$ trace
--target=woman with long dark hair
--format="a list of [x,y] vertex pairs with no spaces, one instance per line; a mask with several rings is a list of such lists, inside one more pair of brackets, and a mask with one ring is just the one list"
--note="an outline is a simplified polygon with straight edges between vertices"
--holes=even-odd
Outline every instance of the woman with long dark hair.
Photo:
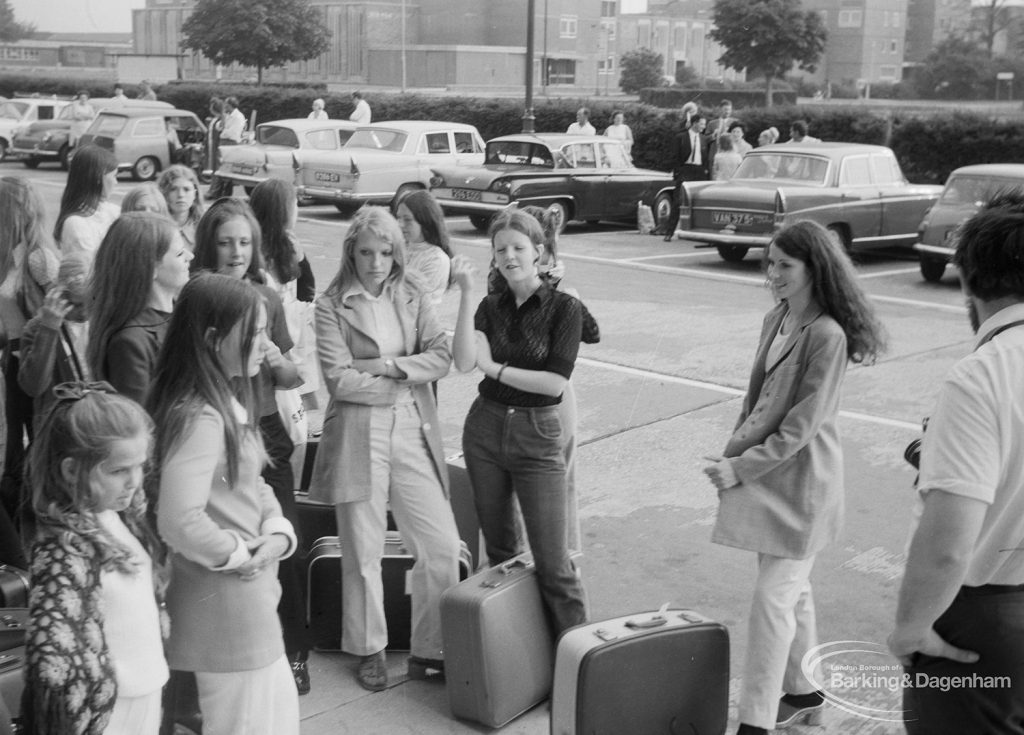
[[134,212],[121,215],[111,227],[99,248],[93,261],[90,290],[90,334],[87,350],[87,359],[94,379],[108,381],[121,393],[141,403],[145,401],[161,344],[166,333],[174,300],[189,278],[189,264],[193,257],[173,222],[164,216],[148,212]]
[[54,230],[54,237],[63,252],[80,250],[92,255],[97,249],[110,226],[120,213],[119,208],[108,199],[116,184],[117,160],[110,151],[91,144],[76,149],[68,170],[66,185],[62,196],[59,213]]
[[428,293],[435,308],[439,306],[445,293],[451,284],[451,259],[454,255],[451,248],[443,211],[432,194],[424,190],[417,190],[408,193],[397,202],[394,214],[402,229],[407,248],[407,271],[416,277],[424,291]]
[[884,333],[845,253],[819,224],[805,221],[786,226],[775,235],[766,252],[767,278],[777,303],[765,317],[748,389],[738,423],[723,453],[724,458],[705,470],[719,492],[720,504],[712,541],[757,552],[758,573],[749,620],[749,636],[739,701],[739,735],[758,735],[796,723],[819,724],[825,696],[813,684],[822,680],[819,672],[809,678],[802,670],[802,657],[817,644],[814,607],[809,576],[818,552],[837,537],[843,513],[843,461],[838,429],[839,398],[848,363],[872,363],[885,347]]

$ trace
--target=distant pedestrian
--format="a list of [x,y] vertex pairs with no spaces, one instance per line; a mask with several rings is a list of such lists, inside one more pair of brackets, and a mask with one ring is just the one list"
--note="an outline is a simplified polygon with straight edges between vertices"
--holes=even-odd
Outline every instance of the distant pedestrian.
[[819,143],[821,140],[808,134],[809,127],[807,122],[803,120],[796,120],[791,123],[790,130],[790,138],[789,143]]
[[142,80],[139,85],[139,94],[138,99],[142,100],[153,101],[157,101],[157,96],[155,92],[152,88],[151,83],[147,80]]
[[884,334],[848,257],[821,225],[803,220],[780,230],[770,244],[766,258],[768,282],[778,303],[765,317],[747,392],[737,426],[723,452],[723,458],[705,469],[719,494],[719,507],[712,542],[757,552],[757,575],[748,624],[748,642],[739,695],[739,735],[759,735],[796,723],[819,724],[825,699],[814,683],[823,681],[819,673],[804,675],[801,661],[817,645],[814,608],[809,577],[817,554],[836,537],[841,527],[843,506],[843,455],[838,429],[840,394],[848,363],[871,363],[884,347]]
[[679,216],[679,200],[681,185],[687,181],[699,181],[708,180],[710,175],[709,160],[709,141],[703,134],[707,122],[700,113],[695,113],[679,132],[672,139],[669,162],[676,188],[672,198],[672,206],[667,220],[660,229],[666,242],[674,239]]
[[74,147],[91,124],[97,113],[95,108],[90,102],[90,96],[87,91],[82,90],[77,93],[75,101],[71,105],[71,126],[69,136],[69,145]]
[[363,94],[359,91],[354,91],[351,96],[355,107],[353,111],[349,116],[349,120],[359,125],[370,125],[372,118],[372,114],[370,106],[363,97]]
[[314,120],[325,120],[329,117],[325,109],[325,103],[322,98],[318,98],[313,101],[311,112],[307,115],[307,119]]
[[733,143],[732,148],[742,157],[753,148],[744,138],[744,127],[742,122],[736,120],[730,124],[728,131]]
[[718,152],[715,156],[712,165],[712,174],[711,178],[716,181],[727,180],[731,178],[740,164],[742,157],[733,148],[733,139],[729,134],[725,134],[718,140]]
[[[1024,532],[1024,470],[1018,450],[1024,443],[1024,327],[1024,194],[1019,189],[996,197],[959,228],[954,256],[967,302],[970,324],[976,335],[972,352],[955,364],[943,383],[922,440],[915,528],[909,547],[889,650],[904,666],[903,710],[908,735],[959,735],[963,733],[1020,733],[1024,706],[1024,590],[1024,555],[1020,554]],[[916,684],[924,676],[931,682],[962,682],[951,686]]]
[[590,135],[596,135],[596,130],[593,125],[589,122],[590,111],[587,107],[582,107],[577,110],[576,117],[576,121],[570,124],[566,131],[567,134]]
[[125,95],[123,86],[120,84],[115,84],[113,90],[113,95],[111,99],[118,102],[123,104],[129,100]]
[[[240,111],[238,97],[230,96],[224,100],[223,112],[221,119],[218,147],[218,166],[222,147],[241,144],[246,126],[246,119],[244,114]],[[234,183],[230,180],[214,175],[206,196],[206,200],[214,200],[218,198],[232,195],[234,188]]]
[[718,117],[709,121],[706,128],[706,134],[709,140],[709,165],[714,159],[718,150],[718,142],[720,138],[728,134],[729,126],[736,120],[732,115],[733,108],[731,100],[725,99],[720,102]]
[[631,154],[631,150],[633,143],[633,136],[631,128],[624,122],[624,112],[617,110],[613,112],[612,123],[605,131],[606,136],[612,138],[617,139],[622,141],[627,154]]

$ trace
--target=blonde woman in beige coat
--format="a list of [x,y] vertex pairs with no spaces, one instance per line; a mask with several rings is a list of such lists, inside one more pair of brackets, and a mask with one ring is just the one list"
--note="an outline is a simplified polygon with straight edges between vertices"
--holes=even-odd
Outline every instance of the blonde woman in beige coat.
[[443,455],[440,425],[430,384],[448,374],[451,361],[450,342],[435,315],[429,295],[405,278],[405,243],[399,224],[386,209],[365,206],[355,217],[345,239],[339,273],[318,300],[315,312],[317,346],[321,367],[330,398],[310,487],[311,498],[335,505],[342,550],[342,650],[361,657],[357,678],[362,687],[376,692],[387,687],[385,649],[388,643],[380,565],[386,534],[386,508],[389,503],[397,525],[416,561],[408,578],[413,605],[409,677],[424,678],[429,671],[444,672],[439,606],[441,593],[458,580],[459,535],[448,499],[448,477]]
[[809,576],[817,553],[839,534],[843,510],[842,451],[838,429],[838,414],[842,384],[848,362],[872,362],[885,345],[882,330],[847,258],[821,225],[800,221],[778,232],[766,254],[768,282],[778,302],[765,318],[748,389],[739,420],[720,461],[705,470],[719,491],[720,507],[712,538],[714,542],[758,552],[758,575],[750,613],[748,644],[740,694],[738,735],[759,735],[800,722],[819,724],[825,699],[818,686],[820,671],[807,678],[800,669],[803,655],[817,644],[814,607]]

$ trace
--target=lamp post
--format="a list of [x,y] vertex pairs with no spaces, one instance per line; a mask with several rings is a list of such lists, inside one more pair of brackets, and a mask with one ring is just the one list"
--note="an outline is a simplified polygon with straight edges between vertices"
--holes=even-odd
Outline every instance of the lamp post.
[[406,0],[402,0],[401,7],[401,11],[402,15],[401,20],[401,87],[402,94],[406,92],[407,82],[407,69],[406,46]]
[[525,64],[526,78],[526,88],[525,109],[522,121],[522,133],[533,133],[535,120],[533,106],[533,75],[535,0],[528,0],[527,36],[526,43],[526,60]]

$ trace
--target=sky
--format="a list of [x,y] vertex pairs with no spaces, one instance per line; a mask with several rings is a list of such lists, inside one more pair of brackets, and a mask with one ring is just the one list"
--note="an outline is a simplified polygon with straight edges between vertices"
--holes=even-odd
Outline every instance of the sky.
[[[131,32],[131,9],[145,7],[145,0],[9,0],[18,21],[34,23],[39,31],[68,33],[73,32]],[[640,12],[646,8],[646,0],[621,0],[621,12]]]

